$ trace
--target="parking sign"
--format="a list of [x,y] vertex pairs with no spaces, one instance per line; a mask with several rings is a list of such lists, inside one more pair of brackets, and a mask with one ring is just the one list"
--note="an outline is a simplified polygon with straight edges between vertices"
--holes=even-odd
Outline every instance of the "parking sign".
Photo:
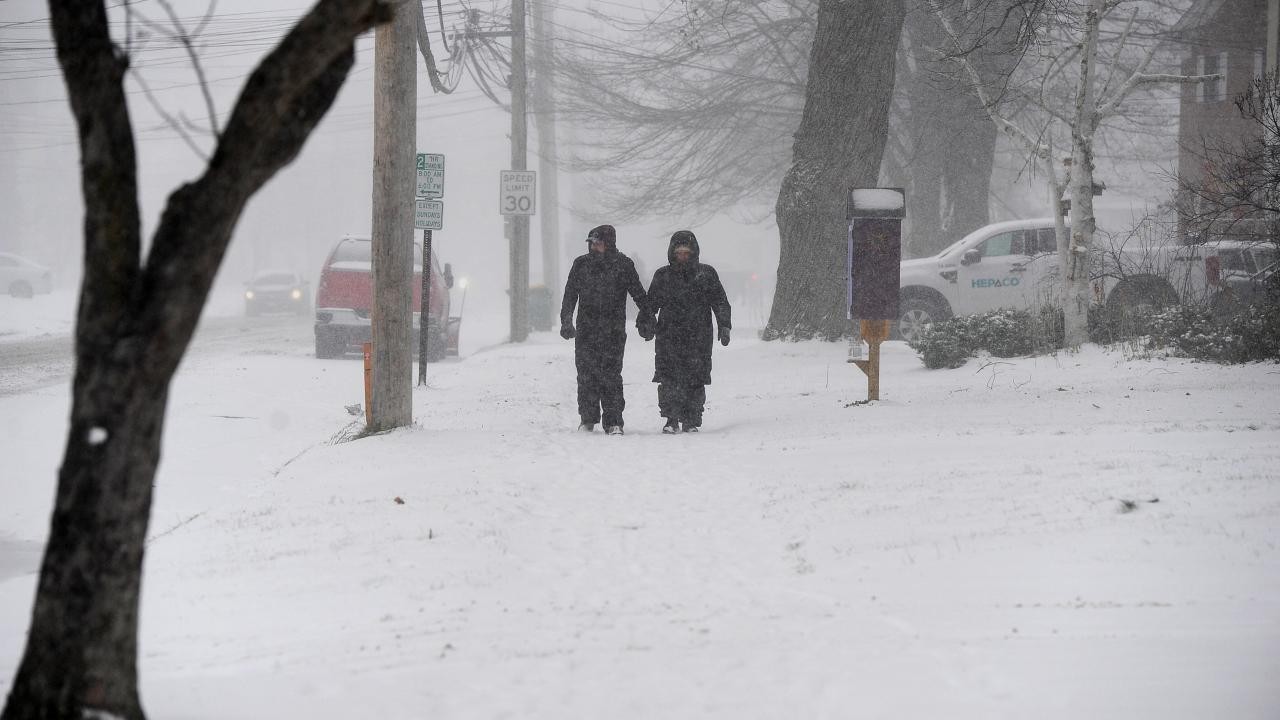
[[438,198],[443,197],[445,156],[442,154],[418,153],[416,160],[417,175],[416,196],[422,198]]
[[415,203],[415,228],[426,230],[441,230],[443,218],[443,202],[439,200],[418,199]]

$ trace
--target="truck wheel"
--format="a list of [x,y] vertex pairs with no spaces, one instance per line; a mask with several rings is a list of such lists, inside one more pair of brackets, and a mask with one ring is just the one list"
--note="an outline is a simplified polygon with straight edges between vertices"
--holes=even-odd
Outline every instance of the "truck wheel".
[[25,281],[16,281],[10,285],[9,292],[12,297],[19,298],[29,298],[33,297],[34,293],[32,286]]
[[1141,278],[1124,281],[1111,292],[1106,303],[1107,319],[1117,338],[1131,337],[1143,333],[1150,315],[1178,303],[1178,297],[1175,291],[1163,280],[1152,278]]
[[894,334],[895,338],[910,342],[919,338],[925,327],[946,317],[946,312],[935,303],[922,298],[914,297],[904,299],[900,305],[899,317]]

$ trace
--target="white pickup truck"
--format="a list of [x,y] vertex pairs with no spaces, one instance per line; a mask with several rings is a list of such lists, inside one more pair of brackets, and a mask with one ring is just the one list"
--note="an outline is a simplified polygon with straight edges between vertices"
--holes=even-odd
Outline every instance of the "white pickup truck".
[[[1058,303],[1060,268],[1052,217],[995,223],[978,229],[932,257],[903,261],[901,267],[899,320],[896,337],[909,340],[917,336],[926,324],[952,316],[974,314],[1001,308],[1027,308]],[[1243,261],[1259,268],[1275,261],[1275,244],[1226,240],[1198,245],[1145,245],[1135,242],[1099,249],[1093,264],[1092,283],[1095,302],[1115,313],[1138,307],[1164,306],[1181,302],[1210,302],[1233,267]],[[1096,244],[1107,245],[1100,235]]]

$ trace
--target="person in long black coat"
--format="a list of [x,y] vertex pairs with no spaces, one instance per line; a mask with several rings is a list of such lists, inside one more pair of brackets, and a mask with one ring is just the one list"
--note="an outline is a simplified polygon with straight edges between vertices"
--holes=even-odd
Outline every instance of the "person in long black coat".
[[[625,403],[621,373],[626,339],[626,306],[628,293],[640,309],[637,326],[642,336],[651,339],[653,322],[649,315],[646,293],[631,259],[617,250],[615,227],[602,224],[588,232],[588,252],[574,260],[565,287],[560,314],[562,338],[575,340],[578,409],[581,420],[580,430],[591,432],[596,424],[602,421],[607,434],[622,434]],[[576,324],[574,318],[575,305],[577,309]]]
[[[656,349],[654,382],[658,383],[659,413],[667,420],[663,433],[696,432],[701,425],[705,402],[705,386],[711,383],[713,338],[717,335],[722,345],[729,345],[731,325],[731,310],[726,293],[715,269],[701,262],[697,237],[691,231],[683,230],[672,234],[668,250],[668,265],[657,270],[649,287],[649,308],[656,317]],[[719,332],[713,332],[712,316]]]

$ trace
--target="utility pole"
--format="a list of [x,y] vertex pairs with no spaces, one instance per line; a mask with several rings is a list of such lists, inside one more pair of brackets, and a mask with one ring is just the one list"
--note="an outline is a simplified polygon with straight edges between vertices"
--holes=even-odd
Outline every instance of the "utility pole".
[[[527,77],[526,54],[525,0],[512,0],[511,30],[512,34],[511,93],[511,170],[527,171]],[[527,339],[529,329],[528,302],[530,242],[529,238],[529,219],[527,215],[516,215],[511,218],[510,261],[510,342],[522,342]]]
[[[527,170],[527,85],[525,0],[512,0],[511,31],[512,35],[511,114],[511,170],[522,171]],[[511,218],[512,227],[510,255],[510,304],[511,342],[522,342],[527,339],[529,327],[528,308],[529,267],[530,249],[529,216],[517,215]]]
[[538,162],[540,182],[540,232],[543,267],[543,282],[549,294],[552,325],[556,326],[559,301],[557,289],[560,282],[560,234],[559,221],[556,119],[555,115],[553,41],[550,29],[553,25],[553,8],[544,2],[535,2],[532,7],[533,31],[535,40],[534,59],[536,66],[534,76],[533,101],[538,141]]
[[1278,57],[1278,43],[1280,43],[1280,0],[1268,0],[1267,5],[1265,63],[1264,72],[1274,80],[1274,75],[1277,71]]
[[398,2],[392,22],[378,26],[375,32],[374,155],[372,213],[372,273],[374,297],[372,312],[372,384],[368,430],[379,431],[409,425],[412,421],[412,301],[416,130],[416,67],[415,60],[416,24],[413,12],[421,12],[416,2]]

